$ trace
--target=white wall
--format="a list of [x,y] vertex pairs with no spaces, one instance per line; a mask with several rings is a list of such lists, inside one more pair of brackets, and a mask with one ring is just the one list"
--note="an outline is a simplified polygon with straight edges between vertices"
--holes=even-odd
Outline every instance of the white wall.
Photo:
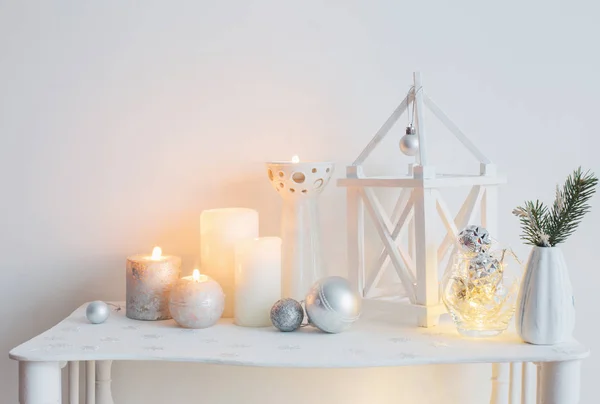
[[[597,151],[600,59],[597,49],[599,6],[593,1],[353,1],[171,2],[145,1],[55,2],[0,1],[0,151],[1,217],[0,352],[5,352],[60,320],[87,300],[124,298],[124,257],[159,243],[166,252],[183,256],[185,272],[191,271],[198,255],[198,213],[205,208],[242,205],[259,209],[263,235],[277,234],[279,201],[266,180],[262,162],[298,154],[304,158],[336,160],[339,176],[407,91],[413,69],[423,71],[429,93],[510,178],[501,195],[502,238],[524,256],[528,250],[518,242],[518,225],[509,211],[526,198],[552,198],[554,186],[579,164],[600,173]],[[197,366],[118,363],[115,367],[114,397],[117,403],[250,403],[303,402],[306,393],[318,398],[313,402],[397,403],[401,396],[409,403],[485,403],[489,392],[488,366],[336,371],[279,371]],[[577,338],[595,349],[600,348],[596,311],[600,282],[597,253],[600,201],[597,197],[594,210],[564,248],[570,266],[578,304]],[[326,240],[332,273],[344,272],[344,191],[331,184],[323,196],[323,219],[327,224]],[[446,133],[432,126],[432,159],[464,168],[473,164]],[[0,402],[17,402],[17,365],[5,358],[0,363]],[[595,403],[593,374],[600,371],[600,359],[592,356],[583,366],[583,403]],[[382,156],[405,163],[391,139]],[[469,390],[477,394],[471,399],[464,398]]]

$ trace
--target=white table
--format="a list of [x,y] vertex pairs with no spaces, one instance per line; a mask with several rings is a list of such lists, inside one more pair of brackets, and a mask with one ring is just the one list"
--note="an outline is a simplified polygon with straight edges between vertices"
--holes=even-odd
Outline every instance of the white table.
[[[19,361],[19,398],[21,404],[38,404],[61,403],[61,367],[69,365],[69,404],[79,403],[79,362],[86,361],[86,404],[113,404],[110,384],[111,363],[116,360],[157,361],[174,361],[269,367],[322,368],[354,368],[469,363],[493,363],[492,404],[575,404],[579,402],[580,361],[590,352],[576,341],[554,346],[534,346],[523,343],[511,332],[492,339],[468,339],[461,337],[450,323],[427,329],[393,324],[376,319],[362,319],[347,332],[334,335],[324,334],[308,327],[293,333],[282,333],[272,328],[239,328],[226,319],[209,329],[193,330],[179,328],[172,320],[155,322],[134,321],[125,317],[124,310],[114,311],[104,324],[92,325],[85,318],[85,304],[57,325],[10,351],[10,358]],[[510,388],[518,383],[522,383],[521,389]]]

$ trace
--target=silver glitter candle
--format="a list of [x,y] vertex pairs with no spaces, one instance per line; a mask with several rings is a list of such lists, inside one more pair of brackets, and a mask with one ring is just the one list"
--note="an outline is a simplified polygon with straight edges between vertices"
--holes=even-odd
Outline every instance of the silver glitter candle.
[[135,255],[127,258],[126,277],[126,317],[137,320],[164,320],[172,318],[169,311],[169,295],[172,288],[180,276],[181,258],[174,256],[163,256],[160,247],[155,247],[152,255]]

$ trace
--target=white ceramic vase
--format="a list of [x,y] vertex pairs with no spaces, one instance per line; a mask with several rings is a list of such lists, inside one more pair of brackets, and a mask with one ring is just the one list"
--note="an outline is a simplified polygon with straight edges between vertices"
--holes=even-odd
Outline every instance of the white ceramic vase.
[[534,246],[531,252],[526,267],[519,294],[516,317],[517,332],[525,342],[538,345],[551,345],[563,342],[571,338],[575,323],[575,312],[573,292],[567,267],[561,250],[556,247],[540,247]]

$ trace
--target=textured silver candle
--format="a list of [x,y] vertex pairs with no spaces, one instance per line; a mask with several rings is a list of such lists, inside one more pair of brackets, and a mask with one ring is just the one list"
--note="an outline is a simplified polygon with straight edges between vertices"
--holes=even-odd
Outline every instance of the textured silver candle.
[[322,279],[314,284],[306,297],[305,302],[306,310],[310,323],[322,331],[330,333],[338,333],[343,331],[350,327],[352,323],[358,319],[361,309],[361,303],[360,298],[357,293],[353,292],[352,288],[348,281],[343,277],[333,276]]
[[127,258],[126,281],[126,316],[131,319],[142,320],[164,320],[172,318],[169,311],[169,295],[172,288],[180,276],[181,258],[174,256],[161,256],[160,250],[154,251],[153,256],[143,255],[136,255]]

